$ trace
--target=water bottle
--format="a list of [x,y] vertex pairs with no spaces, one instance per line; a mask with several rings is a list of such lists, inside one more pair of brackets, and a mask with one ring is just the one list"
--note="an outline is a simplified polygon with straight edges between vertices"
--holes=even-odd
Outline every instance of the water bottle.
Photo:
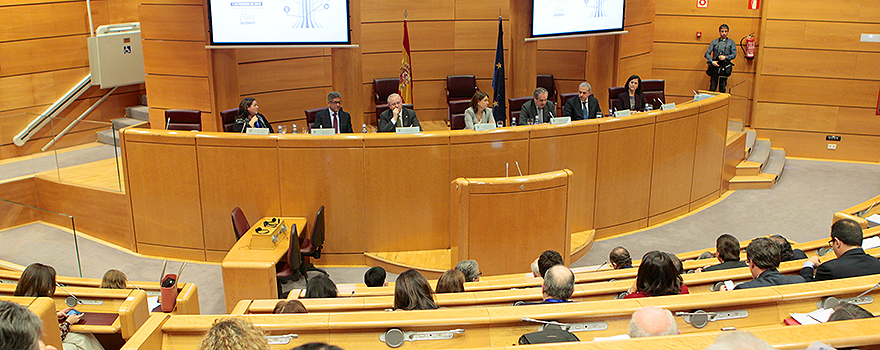
[[646,103],[645,106],[645,110],[648,111],[652,111],[653,109],[653,105],[650,103]]
[[596,116],[596,118],[602,118],[603,116],[601,112],[602,111],[597,111]]
[[511,126],[516,126],[517,124],[517,118],[515,117],[511,117]]
[[298,133],[297,126],[295,123],[292,126],[292,132],[293,134],[297,134]]
[[362,127],[362,133],[367,133],[367,127],[365,123],[364,123]]

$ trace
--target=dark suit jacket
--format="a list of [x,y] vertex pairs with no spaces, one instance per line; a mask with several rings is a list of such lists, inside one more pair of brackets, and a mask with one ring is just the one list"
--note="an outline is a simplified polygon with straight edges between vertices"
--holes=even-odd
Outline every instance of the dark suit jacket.
[[571,98],[567,100],[564,106],[562,115],[571,117],[572,122],[573,120],[595,119],[597,114],[601,114],[602,111],[598,101],[594,96],[590,95],[587,100],[589,112],[585,119],[583,115],[583,111],[580,99],[576,97]]
[[743,261],[729,261],[715,265],[710,266],[701,270],[704,272],[721,270],[749,266]]
[[629,100],[629,96],[628,91],[623,91],[618,97],[617,101],[616,106],[618,110],[625,110],[627,109],[641,111],[645,111],[646,100],[643,93],[637,93],[635,96],[635,100],[636,106],[630,106]]
[[[333,128],[332,121],[329,109],[324,109],[316,113],[316,119],[312,127],[313,129],[318,128]],[[338,117],[339,119],[339,133],[353,133],[350,114],[340,109]]]
[[[537,113],[537,108],[533,99],[524,103],[521,108],[520,113],[519,120],[517,120],[517,125],[526,125],[536,117]],[[551,116],[556,117],[556,106],[554,102],[548,101],[543,109],[543,114],[541,118],[542,123],[549,123]]]
[[[232,132],[240,132],[238,133],[246,132],[246,129],[250,127],[248,125],[249,121],[249,118],[237,118],[232,128]],[[263,115],[258,113],[256,116],[257,117],[261,127],[268,128],[270,133],[274,133],[275,132],[269,122]]]
[[[379,117],[379,132],[392,132],[396,131],[396,125],[391,123],[392,115],[393,110],[389,109],[381,113]],[[403,116],[402,122],[402,126],[405,127],[418,126],[421,130],[420,124],[414,111],[406,108],[402,108],[401,112]]]
[[805,282],[804,278],[800,276],[790,276],[779,273],[777,269],[768,269],[760,274],[758,277],[751,281],[737,285],[734,289],[743,289],[779,285],[800,283]]
[[800,270],[799,274],[807,281],[817,281],[862,276],[880,273],[880,260],[871,256],[866,254],[862,248],[855,248],[846,252],[836,259],[827,261],[815,268],[815,277],[813,276],[814,268],[806,267]]

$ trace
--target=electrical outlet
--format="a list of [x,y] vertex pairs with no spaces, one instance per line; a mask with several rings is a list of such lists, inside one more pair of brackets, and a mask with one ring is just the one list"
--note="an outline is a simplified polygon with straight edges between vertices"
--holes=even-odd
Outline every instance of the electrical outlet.
[[836,150],[837,146],[836,144],[827,144],[827,149],[830,150]]

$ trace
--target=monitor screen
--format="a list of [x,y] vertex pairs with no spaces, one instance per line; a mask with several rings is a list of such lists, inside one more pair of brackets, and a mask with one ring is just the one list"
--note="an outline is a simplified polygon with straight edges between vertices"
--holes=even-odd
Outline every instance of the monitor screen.
[[349,8],[347,0],[208,0],[211,44],[216,45],[315,45],[350,44]]
[[617,31],[623,30],[624,22],[624,16],[625,0],[533,0],[532,37],[537,37],[595,33]]

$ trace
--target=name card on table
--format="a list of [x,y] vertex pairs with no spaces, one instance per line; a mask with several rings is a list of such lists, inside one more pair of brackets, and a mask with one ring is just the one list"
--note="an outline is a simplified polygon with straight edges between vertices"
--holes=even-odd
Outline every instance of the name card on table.
[[326,136],[330,136],[335,135],[335,129],[331,128],[314,128],[316,129],[311,129],[311,134],[313,135]]
[[626,117],[631,115],[631,111],[627,109],[625,110],[615,111],[614,113],[614,117],[618,118],[622,117]]
[[413,127],[397,127],[395,130],[396,134],[415,134],[420,133],[420,128],[416,126],[411,126]]
[[710,98],[714,95],[708,94],[698,94],[694,96],[694,102],[699,101]]
[[495,123],[480,123],[474,125],[474,130],[477,131],[495,130],[497,127]]
[[663,111],[672,110],[676,108],[675,103],[668,103],[666,104],[662,104],[660,109]]
[[550,119],[550,123],[554,125],[559,124],[570,124],[571,122],[571,118],[569,117],[555,117]]
[[267,128],[247,128],[246,133],[246,134],[251,135],[268,135],[269,133],[269,129]]

